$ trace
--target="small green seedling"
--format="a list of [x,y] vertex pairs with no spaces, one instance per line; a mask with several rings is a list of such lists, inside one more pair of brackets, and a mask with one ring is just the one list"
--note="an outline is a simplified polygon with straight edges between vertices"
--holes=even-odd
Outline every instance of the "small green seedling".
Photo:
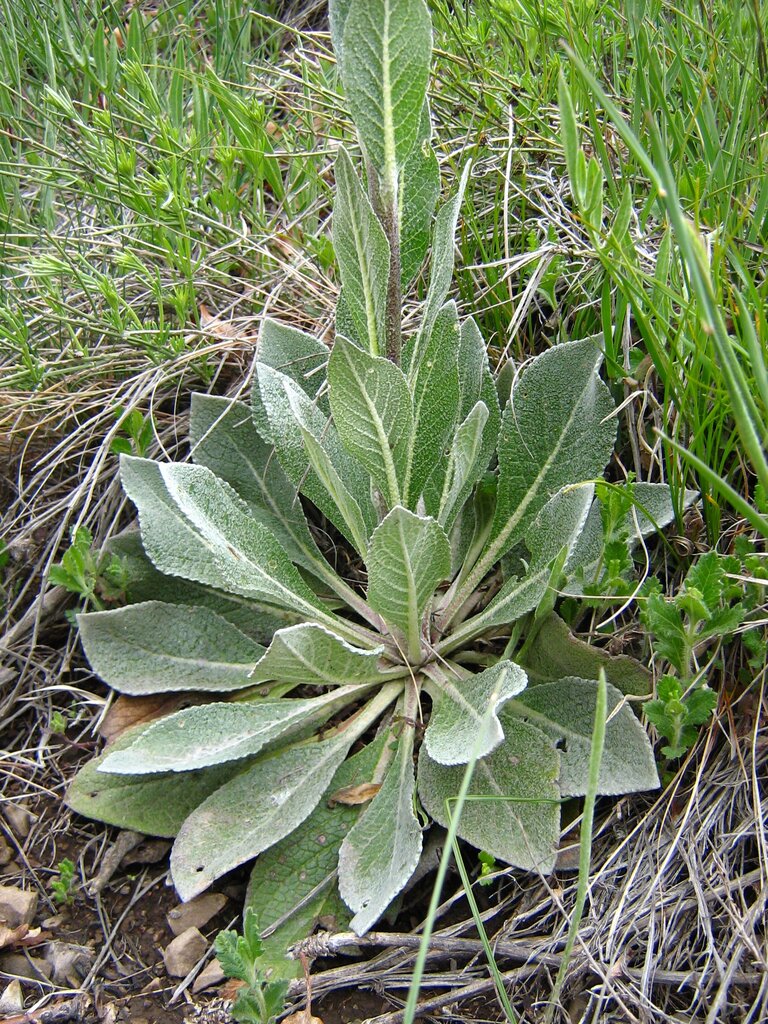
[[115,436],[110,445],[110,450],[115,454],[134,455],[140,457],[145,457],[154,438],[154,425],[150,415],[144,416],[137,408],[126,413],[123,407],[119,406],[116,411],[116,417],[120,420],[119,428],[125,436]]
[[52,584],[62,586],[67,590],[80,596],[84,602],[99,610],[121,602],[124,590],[123,568],[120,558],[94,550],[92,533],[86,527],[80,526],[72,531],[70,547],[64,554],[60,563],[52,566],[49,572],[49,580]]
[[635,500],[635,489],[631,480],[624,486],[620,487],[602,480],[595,483],[595,495],[599,503],[600,515],[603,534],[603,556],[598,569],[600,573],[590,586],[585,586],[585,593],[598,595],[602,598],[610,595],[619,598],[627,597],[635,587],[631,579],[634,565],[630,550],[631,518]]
[[70,859],[63,859],[58,866],[58,877],[53,879],[50,886],[53,901],[59,906],[71,906],[73,902],[74,898],[73,888],[75,879],[75,865]]
[[248,907],[245,912],[242,936],[232,929],[220,932],[215,941],[215,950],[223,971],[228,977],[244,982],[244,986],[238,992],[231,1012],[234,1020],[241,1024],[270,1024],[284,1010],[288,981],[267,981],[261,971],[259,961],[263,952],[263,945],[258,929],[258,919],[252,908]]
[[672,759],[682,757],[694,743],[698,734],[698,727],[707,723],[717,703],[717,694],[707,686],[694,686],[686,692],[679,678],[666,674],[659,682],[657,688],[658,698],[645,704],[645,715],[648,720],[668,742],[662,749],[662,753],[668,758]]
[[484,851],[478,852],[478,859],[480,866],[480,875],[478,881],[480,885],[488,885],[492,884],[492,878],[490,876],[498,869],[498,865],[494,856]]
[[649,595],[641,619],[651,635],[656,652],[674,668],[676,674],[663,676],[657,687],[657,699],[645,704],[645,716],[669,742],[661,749],[666,757],[675,758],[682,756],[694,743],[697,733],[696,727],[707,722],[717,702],[717,696],[701,678],[698,658],[715,640],[732,636],[748,616],[749,609],[738,597],[744,596],[744,588],[728,577],[740,574],[743,568],[741,560],[734,556],[722,556],[713,551],[702,556],[689,571],[677,595],[668,600],[660,592],[660,584],[654,580],[646,590]]

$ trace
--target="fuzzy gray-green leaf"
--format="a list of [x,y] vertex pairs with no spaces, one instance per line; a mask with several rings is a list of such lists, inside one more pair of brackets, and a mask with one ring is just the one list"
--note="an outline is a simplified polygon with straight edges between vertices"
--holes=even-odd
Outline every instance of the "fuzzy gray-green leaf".
[[408,455],[413,427],[412,403],[406,380],[400,369],[386,358],[373,356],[363,351],[341,336],[337,336],[330,359],[328,372],[331,407],[336,428],[343,443],[351,454],[368,470],[387,501],[392,506],[399,503],[407,469]]
[[573,635],[565,622],[553,611],[540,624],[534,640],[527,647],[524,664],[531,683],[555,681],[569,674],[575,674],[586,679],[594,679],[602,668],[605,672],[608,682],[622,693],[637,696],[647,696],[652,690],[653,678],[651,673],[642,663],[627,655],[612,655],[603,648],[586,642]]
[[565,551],[566,561],[576,544],[588,513],[594,488],[591,483],[566,486],[551,497],[534,518],[525,538],[532,556],[526,573],[519,578],[511,577],[483,611],[461,625],[449,643],[466,642],[494,625],[510,624],[537,606],[551,584],[551,564]]
[[320,606],[272,533],[250,515],[248,507],[230,487],[205,467],[179,464],[161,464],[124,455],[121,460],[122,479],[126,491],[138,508],[144,549],[161,572],[199,582],[226,591],[268,601],[315,618]]
[[386,352],[385,325],[390,249],[385,233],[358,178],[346,150],[340,148],[335,164],[336,196],[333,217],[333,242],[346,303],[350,314],[355,324],[357,336],[367,339],[366,347],[371,354],[378,355]]
[[407,639],[412,652],[418,649],[422,615],[438,584],[447,577],[450,571],[450,547],[447,536],[434,519],[417,516],[399,505],[390,512],[372,536],[368,559],[368,602],[385,620],[390,627],[397,627]]
[[592,338],[556,346],[534,359],[517,381],[504,413],[498,446],[499,466],[499,488],[491,540],[496,561],[521,536],[536,514],[557,490],[566,485],[601,477],[613,451],[616,433],[613,398],[596,373],[603,356]]
[[345,490],[358,505],[364,522],[371,528],[374,515],[369,496],[369,481],[363,469],[342,445],[335,427],[298,386],[289,377],[262,364],[257,364],[257,375],[259,388],[269,420],[277,454],[287,476],[334,524],[354,545],[357,538],[323,483],[311,466],[306,448],[304,432],[309,431],[324,450]]
[[483,454],[483,441],[485,428],[489,417],[487,406],[479,400],[457,430],[451,449],[437,519],[448,533],[468,498],[472,489],[487,468],[487,460]]
[[[534,726],[506,714],[503,708],[499,714],[505,739],[493,752],[476,764],[470,787],[470,797],[462,808],[459,829],[460,836],[477,847],[508,863],[522,868],[549,872],[554,865],[560,818],[559,791],[556,782],[559,772],[559,756],[550,738]],[[418,770],[418,789],[421,800],[430,816],[445,827],[450,825],[446,807],[457,796],[465,770],[464,766],[443,766],[431,759],[422,745]]]
[[249,882],[245,903],[256,911],[262,932],[278,924],[275,932],[264,939],[265,952],[260,959],[266,967],[274,967],[281,976],[294,976],[300,967],[295,960],[286,960],[285,952],[289,945],[310,935],[318,919],[323,918],[324,927],[337,931],[345,929],[351,915],[339,896],[336,874],[341,843],[364,809],[364,805],[355,806],[334,802],[331,798],[342,789],[371,782],[383,745],[390,735],[384,731],[380,736],[342,763],[313,812],[289,836],[261,854],[256,860]]
[[414,343],[410,348],[408,370],[410,381],[414,378],[429,340],[434,322],[445,301],[453,278],[455,237],[460,209],[471,166],[467,163],[462,174],[456,194],[441,206],[435,218],[431,259],[430,280],[420,329]]
[[458,370],[457,366],[460,330],[455,303],[451,302],[443,307],[436,318],[420,363],[412,379],[414,430],[407,484],[407,505],[414,509],[427,480],[437,465],[444,464],[460,403]]
[[[260,329],[257,347],[259,362],[276,370],[293,380],[326,416],[328,412],[327,394],[323,394],[329,350],[322,342],[303,331],[270,318],[264,318]],[[253,419],[259,434],[267,441],[272,441],[271,429],[258,386],[253,386],[251,393]]]
[[277,631],[269,648],[253,670],[251,683],[275,680],[311,685],[337,685],[383,681],[384,677],[378,665],[383,646],[372,650],[364,650],[354,647],[324,627],[310,623],[304,623]]
[[418,864],[422,846],[421,830],[414,812],[415,781],[412,756],[413,750],[413,727],[406,726],[399,740],[395,756],[388,769],[380,790],[344,839],[339,856],[339,887],[342,898],[355,913],[350,926],[361,936],[379,919],[395,896],[401,891]]
[[169,605],[194,606],[208,609],[236,627],[239,631],[260,644],[269,642],[276,629],[295,622],[300,614],[233,594],[227,594],[202,584],[161,573],[147,556],[143,548],[138,530],[129,530],[109,540],[106,550],[117,555],[121,560],[126,577],[129,600],[132,604],[157,600]]
[[429,72],[432,42],[430,17],[423,0],[351,0],[344,22],[341,49],[341,71],[348,105],[366,152],[383,181],[395,184],[399,172],[417,142]]
[[[433,709],[424,739],[427,751],[432,760],[444,765],[466,764],[472,756],[485,757],[503,740],[503,732],[496,711],[505,702],[526,688],[527,680],[524,670],[510,661],[502,661],[484,671],[464,679],[456,678],[448,671],[430,671],[428,689],[433,695]],[[482,732],[482,740],[478,746],[478,732]]]
[[[598,684],[593,680],[568,677],[559,680],[534,686],[506,705],[501,717],[504,725],[514,716],[521,717],[552,738],[560,750],[560,790],[564,796],[581,796],[587,791],[589,762]],[[605,741],[602,757],[598,788],[599,794],[614,795],[657,788],[659,784],[653,750],[644,729],[619,691],[608,684],[608,706]]]
[[[426,141],[415,147],[403,169],[399,195],[401,279],[404,290],[420,269],[429,247],[431,225],[440,190],[440,173],[436,154]],[[427,129],[429,133],[429,111],[427,107],[426,111]]]
[[482,400],[489,410],[489,415],[483,439],[482,454],[486,469],[498,441],[501,418],[497,391],[494,379],[489,366],[486,344],[475,321],[471,316],[462,321],[458,357],[459,382],[461,397],[461,406],[459,414],[459,422],[465,419],[478,400]]
[[264,654],[264,648],[243,634],[233,625],[209,609],[149,601],[113,610],[78,615],[81,640],[92,669],[107,683],[120,692],[136,696],[172,691],[194,690],[211,692],[236,690],[252,685],[249,675],[256,663]]
[[359,695],[356,686],[311,699],[268,699],[254,703],[237,703],[219,702],[180,710],[152,724],[130,746],[107,757],[100,770],[113,774],[137,775],[159,772],[185,772],[254,756],[269,744],[309,722],[320,724]]
[[188,900],[206,889],[216,878],[257,855],[287,835],[312,812],[346,754],[353,737],[343,734],[332,739],[287,749],[275,755],[264,757],[232,779],[206,799],[184,822],[172,851],[171,866],[173,881],[182,899]]
[[214,396],[193,394],[190,421],[190,444],[195,462],[206,466],[232,486],[241,497],[259,510],[257,517],[280,541],[292,560],[322,578],[327,576],[328,566],[311,536],[295,486],[288,479],[274,453],[272,444],[264,441],[256,429],[250,410],[245,404]]
[[227,764],[179,776],[166,773],[150,776],[131,776],[109,775],[99,770],[108,756],[128,746],[144,733],[149,726],[141,726],[128,730],[101,755],[88,762],[76,775],[67,792],[65,799],[68,806],[77,813],[123,828],[151,835],[167,837],[175,836],[184,821],[193,810],[224,783],[238,770],[236,766]]

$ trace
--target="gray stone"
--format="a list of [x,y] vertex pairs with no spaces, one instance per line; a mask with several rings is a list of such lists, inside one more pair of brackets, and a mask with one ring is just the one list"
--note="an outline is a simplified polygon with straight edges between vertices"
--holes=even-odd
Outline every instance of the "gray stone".
[[6,866],[13,858],[14,852],[4,838],[0,836],[0,866]]
[[223,982],[226,977],[218,960],[214,958],[200,973],[195,980],[192,987],[192,992],[196,994]]
[[28,925],[32,923],[37,908],[38,896],[37,891],[25,890],[11,886],[0,886],[0,922],[4,922],[12,929],[24,924]]
[[8,1016],[21,1013],[24,1008],[24,1000],[23,991],[19,980],[14,978],[7,986],[0,997],[0,1014]]
[[83,979],[88,973],[93,963],[94,956],[93,952],[89,947],[62,941],[52,941],[46,944],[45,953],[45,959],[51,966],[53,982],[73,988],[78,988]]
[[167,919],[170,929],[177,937],[189,928],[201,929],[223,908],[227,901],[227,897],[219,893],[206,893],[186,903],[178,905],[167,914]]
[[197,928],[190,927],[171,941],[164,951],[164,959],[167,972],[171,977],[185,977],[204,955],[208,947],[208,942]]
[[36,817],[27,807],[21,804],[16,804],[8,802],[4,805],[2,813],[18,838],[23,838],[28,836]]
[[43,980],[49,980],[51,975],[51,966],[45,960],[29,957],[19,953],[8,953],[0,955],[0,969],[4,974],[21,978],[38,981]]

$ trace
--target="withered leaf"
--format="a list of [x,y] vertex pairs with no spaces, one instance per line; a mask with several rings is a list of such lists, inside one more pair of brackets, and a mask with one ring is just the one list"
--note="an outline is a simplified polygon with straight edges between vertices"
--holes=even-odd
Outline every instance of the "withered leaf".
[[329,797],[327,805],[331,807],[337,804],[352,806],[360,805],[369,801],[379,792],[381,785],[374,783],[362,783],[362,784],[346,786],[341,788]]

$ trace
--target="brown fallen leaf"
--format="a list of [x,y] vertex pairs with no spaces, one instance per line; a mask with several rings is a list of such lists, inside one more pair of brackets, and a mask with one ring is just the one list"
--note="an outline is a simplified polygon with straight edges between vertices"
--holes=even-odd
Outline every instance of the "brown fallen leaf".
[[329,797],[327,806],[331,807],[337,804],[352,806],[360,805],[369,801],[379,792],[381,785],[373,783],[365,783],[361,784],[342,787]]
[[243,331],[232,321],[223,320],[217,315],[212,313],[202,302],[199,306],[200,328],[211,336],[221,339],[226,339],[237,338],[243,336]]
[[0,922],[0,949],[14,946],[19,944],[28,934],[30,929],[28,924],[22,924],[14,928],[11,928]]
[[307,1008],[298,1011],[283,1018],[283,1024],[324,1024],[322,1019],[312,1015]]
[[127,730],[137,725],[145,724],[167,715],[178,709],[182,705],[188,706],[205,702],[201,695],[179,694],[166,694],[141,697],[132,697],[121,695],[113,704],[103,719],[99,731],[107,742],[111,743]]

